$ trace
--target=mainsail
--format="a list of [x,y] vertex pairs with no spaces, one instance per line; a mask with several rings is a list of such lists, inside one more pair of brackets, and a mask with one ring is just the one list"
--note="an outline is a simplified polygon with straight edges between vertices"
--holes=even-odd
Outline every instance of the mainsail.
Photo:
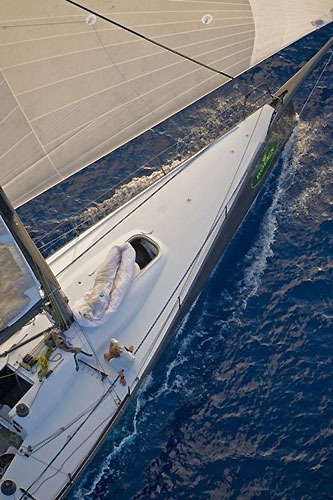
[[333,0],[113,0],[82,0],[80,4],[174,51],[170,51],[77,7],[66,0],[1,0],[0,19],[0,182],[14,205],[18,206],[197,100],[228,81],[228,77],[223,76],[178,55],[176,51],[234,77],[296,40],[332,21]]

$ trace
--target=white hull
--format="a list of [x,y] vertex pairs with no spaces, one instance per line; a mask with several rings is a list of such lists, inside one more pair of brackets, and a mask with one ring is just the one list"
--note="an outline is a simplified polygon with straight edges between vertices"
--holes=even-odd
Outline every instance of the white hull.
[[[22,399],[30,409],[29,415],[23,418],[16,416],[14,407],[9,413],[27,434],[22,446],[22,454],[15,457],[1,480],[12,479],[18,487],[14,498],[24,498],[21,488],[29,491],[33,498],[43,500],[61,498],[69,485],[69,481],[86,463],[109,427],[113,425],[122,405],[139,385],[144,374],[151,365],[163,343],[209,252],[226,216],[226,208],[230,209],[250,164],[265,139],[273,111],[271,107],[266,105],[212,145],[164,177],[155,184],[53,255],[48,261],[72,307],[93,284],[96,271],[113,245],[122,243],[135,235],[146,234],[159,246],[160,252],[157,258],[134,278],[128,294],[115,315],[105,324],[96,328],[82,328],[75,322],[68,333],[74,345],[89,353],[95,352],[98,357],[77,356],[108,375],[103,378],[94,370],[79,361],[79,372],[75,368],[73,354],[59,351],[64,360],[42,384],[36,376],[21,368],[20,373],[34,384]],[[117,379],[118,374],[103,357],[113,336],[126,346],[133,344],[137,350],[134,364],[126,376],[128,387],[123,387]],[[31,336],[39,332],[47,320],[41,316],[34,324],[27,326],[8,340],[2,349],[8,349],[25,335]],[[8,363],[17,369],[17,362],[37,344],[37,340],[10,354]],[[0,493],[0,499],[11,498]],[[2,367],[8,361],[2,358]]]

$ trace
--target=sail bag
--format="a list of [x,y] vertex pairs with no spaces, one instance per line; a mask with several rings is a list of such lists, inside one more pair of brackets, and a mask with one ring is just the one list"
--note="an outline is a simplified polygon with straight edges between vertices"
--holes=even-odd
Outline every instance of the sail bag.
[[118,245],[111,248],[103,264],[99,269],[92,289],[87,293],[83,297],[74,307],[74,314],[78,323],[82,326],[95,327],[105,323],[117,310],[124,298],[131,284],[133,276],[135,264],[135,251],[131,245],[127,242],[122,245]]

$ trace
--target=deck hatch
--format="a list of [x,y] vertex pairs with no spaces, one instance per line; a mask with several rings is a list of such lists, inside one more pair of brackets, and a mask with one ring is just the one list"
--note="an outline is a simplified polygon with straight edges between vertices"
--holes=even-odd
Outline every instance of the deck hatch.
[[31,388],[33,384],[29,382],[21,377],[12,369],[7,365],[0,371],[0,404],[1,406],[5,405],[11,408],[13,408],[17,403],[26,393]]
[[150,239],[142,235],[138,235],[131,238],[129,241],[136,253],[136,257],[135,261],[139,266],[141,271],[152,261],[156,258],[159,253],[159,247]]

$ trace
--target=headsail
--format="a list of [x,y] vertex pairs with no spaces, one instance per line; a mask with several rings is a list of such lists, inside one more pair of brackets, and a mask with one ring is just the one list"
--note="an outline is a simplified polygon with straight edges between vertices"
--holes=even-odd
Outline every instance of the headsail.
[[41,303],[41,289],[40,285],[1,216],[0,217],[0,300],[1,304],[0,321],[0,344],[5,337],[2,330],[7,329],[16,322],[37,304]]
[[[0,181],[15,207],[21,204],[170,116],[225,83],[228,79],[137,36],[90,14],[63,0],[2,0],[0,19]],[[111,3],[106,0],[81,0],[81,4],[162,44],[234,77],[294,41],[332,20],[333,0],[213,0],[115,0]]]

